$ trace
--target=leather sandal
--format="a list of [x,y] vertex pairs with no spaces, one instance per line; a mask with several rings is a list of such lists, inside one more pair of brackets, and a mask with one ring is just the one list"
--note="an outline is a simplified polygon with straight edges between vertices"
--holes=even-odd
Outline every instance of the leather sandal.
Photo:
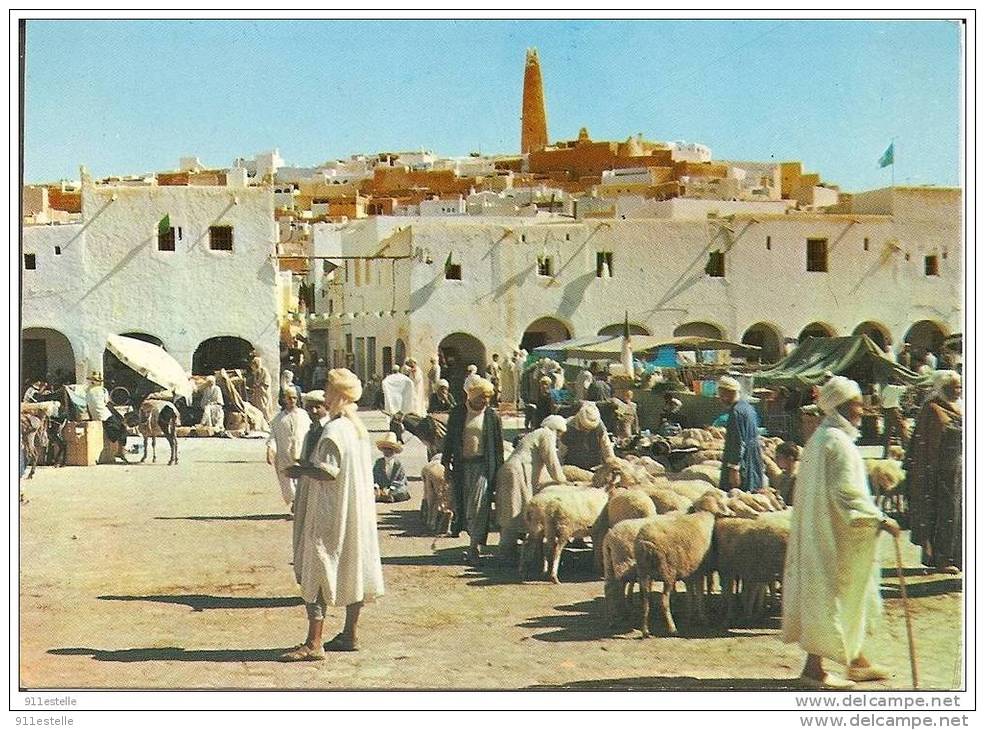
[[874,665],[868,666],[850,666],[847,671],[846,675],[848,679],[857,682],[875,681],[887,679],[890,675],[889,671],[881,666]]
[[324,644],[324,650],[334,652],[349,652],[358,651],[359,647],[358,642],[351,640],[342,633],[339,633],[332,639]]
[[310,647],[305,644],[300,645],[300,646],[290,650],[281,655],[277,660],[281,662],[292,662],[321,661],[325,659],[325,655],[323,651],[319,649]]

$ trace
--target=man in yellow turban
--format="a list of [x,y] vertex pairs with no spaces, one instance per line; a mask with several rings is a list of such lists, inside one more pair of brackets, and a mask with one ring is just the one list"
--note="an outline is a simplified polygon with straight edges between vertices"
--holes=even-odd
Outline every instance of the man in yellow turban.
[[495,409],[490,406],[495,390],[493,384],[476,374],[467,381],[466,401],[454,407],[450,412],[442,459],[442,463],[448,471],[456,503],[455,517],[452,532],[457,535],[464,528],[470,536],[470,545],[467,557],[469,563],[474,565],[479,561],[481,545],[485,545],[488,534],[492,500],[498,471],[504,461],[504,451],[501,419]]

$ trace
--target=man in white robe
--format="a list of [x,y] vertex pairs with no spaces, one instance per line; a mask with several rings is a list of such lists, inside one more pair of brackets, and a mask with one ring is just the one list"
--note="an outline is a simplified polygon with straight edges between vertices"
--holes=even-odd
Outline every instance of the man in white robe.
[[413,402],[408,412],[424,417],[427,413],[427,399],[424,374],[413,358],[408,358],[405,362],[405,373],[411,380],[413,384]]
[[362,605],[384,594],[384,587],[378,540],[369,435],[358,416],[356,404],[362,393],[361,382],[347,369],[334,369],[327,374],[326,406],[331,419],[325,426],[308,464],[293,467],[287,471],[293,477],[306,477],[303,523],[300,527],[296,561],[300,562],[300,585],[309,620],[308,636],[306,642],[282,655],[281,661],[312,661],[325,659],[321,642],[326,606],[346,606],[344,629],[323,647],[331,651],[354,651],[358,649],[356,629]]
[[408,376],[400,371],[399,366],[394,366],[393,372],[381,381],[381,387],[383,394],[385,412],[392,415],[398,413],[413,413],[416,399],[413,380]]
[[266,443],[267,451],[266,462],[274,466],[283,499],[293,513],[297,481],[287,474],[288,469],[297,463],[301,455],[304,439],[311,425],[311,420],[307,412],[298,406],[298,394],[296,388],[292,387],[281,394],[285,406],[272,420],[270,426],[270,435]]
[[558,436],[567,430],[567,420],[559,415],[551,415],[544,419],[540,427],[525,435],[498,472],[495,500],[497,521],[500,526],[500,556],[504,561],[513,562],[516,557],[517,540],[524,532],[523,514],[525,506],[540,489],[548,483],[563,483],[567,481],[558,455]]
[[[879,570],[876,553],[878,534],[882,529],[897,537],[900,526],[877,510],[868,487],[865,465],[855,443],[864,408],[859,385],[843,377],[833,377],[821,390],[818,405],[827,416],[805,446],[797,483],[796,505],[793,511],[784,572],[782,641],[799,644],[809,655],[800,679],[811,687],[848,688],[856,682],[887,678],[888,671],[870,664],[863,652],[866,633],[880,617]],[[824,657],[847,666],[847,680],[824,671],[821,664]]]
[[208,376],[201,400],[201,406],[203,410],[202,421],[201,419],[200,424],[208,427],[222,429],[224,428],[224,399],[220,387],[217,385],[215,376]]

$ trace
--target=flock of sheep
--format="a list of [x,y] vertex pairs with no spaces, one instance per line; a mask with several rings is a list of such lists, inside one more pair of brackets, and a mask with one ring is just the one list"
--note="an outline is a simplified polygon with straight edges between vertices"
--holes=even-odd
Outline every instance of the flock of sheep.
[[[720,458],[723,433],[693,428],[684,438],[701,443],[700,462],[672,474],[651,457],[630,455],[611,458],[591,472],[565,465],[566,483],[550,484],[539,490],[526,505],[522,517],[526,534],[518,564],[520,581],[535,558],[541,574],[556,583],[563,550],[572,540],[591,539],[596,568],[604,577],[606,614],[613,625],[626,619],[632,607],[633,585],[638,583],[642,600],[637,625],[647,637],[650,633],[651,594],[655,582],[661,582],[659,609],[664,631],[673,636],[678,632],[669,601],[680,581],[686,586],[685,603],[690,623],[705,623],[704,598],[718,579],[724,601],[724,620],[729,627],[739,620],[749,624],[766,614],[768,594],[778,595],[789,533],[792,508],[770,487],[756,494],[719,490]],[[431,530],[446,532],[454,505],[440,462],[435,459],[423,468],[424,494],[421,513]],[[881,492],[892,490],[904,475],[897,461],[868,460],[871,483]],[[763,439],[764,455],[772,459],[779,439]]]

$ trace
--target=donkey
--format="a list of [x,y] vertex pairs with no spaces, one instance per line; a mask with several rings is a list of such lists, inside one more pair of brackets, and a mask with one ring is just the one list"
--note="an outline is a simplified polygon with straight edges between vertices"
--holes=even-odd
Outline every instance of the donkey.
[[170,458],[168,465],[178,464],[178,452],[176,431],[180,421],[180,417],[177,407],[170,401],[154,399],[147,399],[142,402],[137,412],[138,420],[136,424],[137,431],[143,438],[143,456],[140,462],[146,461],[148,450],[148,439],[151,443],[152,455],[152,461],[156,463],[156,437],[163,436],[167,441],[170,447]]

